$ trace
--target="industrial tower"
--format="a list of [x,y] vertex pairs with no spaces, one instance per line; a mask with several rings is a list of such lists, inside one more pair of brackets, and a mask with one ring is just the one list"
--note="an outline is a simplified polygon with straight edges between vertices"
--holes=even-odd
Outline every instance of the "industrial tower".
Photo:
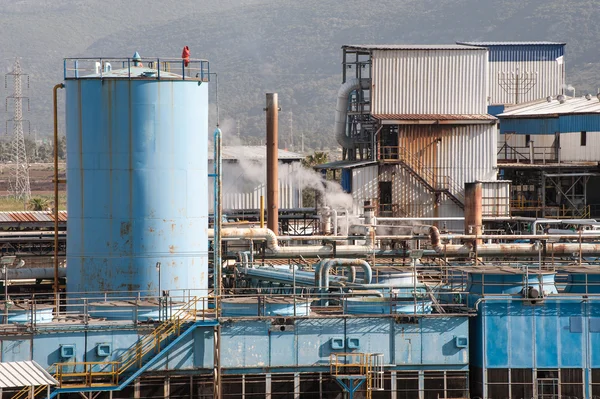
[[13,84],[14,88],[13,94],[7,97],[6,102],[6,111],[8,111],[8,104],[11,99],[14,101],[14,115],[12,119],[8,119],[6,123],[6,129],[7,133],[9,122],[12,122],[13,127],[12,142],[11,140],[12,164],[10,165],[9,188],[11,195],[17,200],[27,201],[31,198],[31,194],[29,174],[29,166],[26,153],[23,128],[23,123],[26,122],[23,118],[23,111],[22,107],[23,99],[29,100],[22,95],[22,86],[21,77],[27,77],[27,88],[29,85],[28,75],[23,74],[20,65],[18,57],[15,62],[13,71],[5,74],[5,88],[7,88],[9,76],[13,76],[14,80]]

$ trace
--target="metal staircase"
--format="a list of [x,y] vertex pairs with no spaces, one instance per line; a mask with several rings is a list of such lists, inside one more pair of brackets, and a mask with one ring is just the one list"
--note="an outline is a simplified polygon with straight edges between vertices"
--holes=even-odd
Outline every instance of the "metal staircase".
[[[217,320],[198,319],[198,303],[202,304],[203,298],[195,297],[174,312],[170,317],[149,334],[142,337],[115,360],[100,362],[74,362],[56,363],[47,370],[59,383],[58,387],[53,390],[48,399],[52,398],[61,393],[76,392],[119,391],[125,387],[159,360],[184,338],[192,332],[199,326],[214,326],[218,324]],[[12,399],[26,399],[29,395],[29,386],[18,392]],[[34,397],[48,390],[48,386],[38,386],[34,392]]]
[[442,180],[436,178],[435,172],[430,168],[422,163],[417,157],[412,154],[404,147],[398,147],[398,162],[405,170],[431,192],[445,195],[449,199],[462,209],[464,209],[464,196],[462,193],[462,188],[448,176],[444,176]]

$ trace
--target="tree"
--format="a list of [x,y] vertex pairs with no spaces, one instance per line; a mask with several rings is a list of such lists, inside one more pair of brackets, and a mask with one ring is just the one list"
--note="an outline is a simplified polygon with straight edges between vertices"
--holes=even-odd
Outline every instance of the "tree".
[[34,197],[30,199],[28,204],[28,208],[34,211],[43,211],[48,209],[50,205],[50,201],[48,199],[40,197]]

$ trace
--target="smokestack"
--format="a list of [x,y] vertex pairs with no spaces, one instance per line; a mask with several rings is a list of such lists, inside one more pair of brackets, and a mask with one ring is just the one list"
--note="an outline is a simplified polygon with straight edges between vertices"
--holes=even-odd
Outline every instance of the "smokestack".
[[266,118],[267,138],[266,142],[267,152],[267,227],[277,234],[279,230],[278,227],[278,114],[279,110],[277,93],[266,93]]
[[[465,206],[464,210],[465,220],[465,234],[471,234],[481,236],[482,234],[482,226],[483,222],[482,217],[482,183],[465,183]],[[476,244],[481,244],[482,240],[478,239]]]

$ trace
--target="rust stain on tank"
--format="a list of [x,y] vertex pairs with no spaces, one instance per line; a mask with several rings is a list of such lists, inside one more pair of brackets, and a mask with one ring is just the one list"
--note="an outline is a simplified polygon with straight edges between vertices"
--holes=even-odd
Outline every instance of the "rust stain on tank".
[[150,228],[148,229],[150,233],[153,233],[155,231],[154,228]]
[[172,223],[174,224],[171,224],[171,231],[174,232],[176,227],[176,224]]
[[169,251],[171,254],[175,253],[175,246],[173,245],[169,245]]
[[131,232],[131,222],[121,222],[120,233],[121,236],[129,235]]

